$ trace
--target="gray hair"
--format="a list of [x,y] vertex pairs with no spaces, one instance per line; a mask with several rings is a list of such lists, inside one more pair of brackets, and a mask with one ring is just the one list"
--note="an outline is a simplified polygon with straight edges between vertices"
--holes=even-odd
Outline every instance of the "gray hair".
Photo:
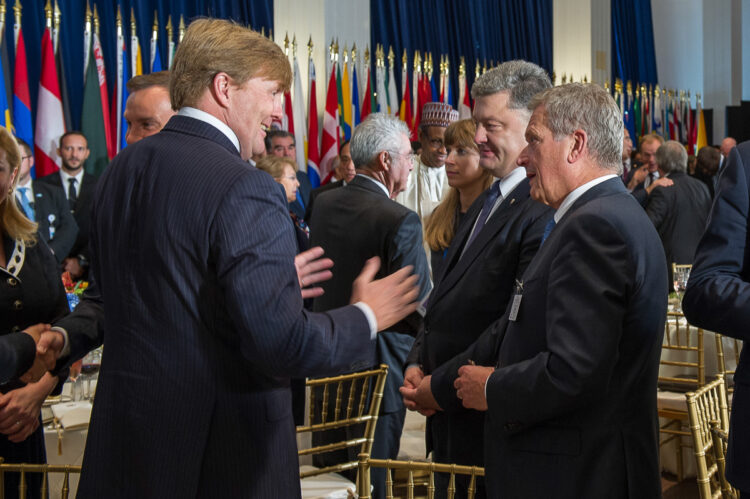
[[623,120],[617,105],[607,91],[593,84],[572,83],[551,88],[533,98],[528,107],[533,111],[539,106],[544,106],[545,116],[545,124],[556,140],[571,134],[578,129],[582,129],[587,133],[589,154],[600,166],[618,174],[622,174],[622,152],[624,136]]
[[481,75],[473,84],[471,90],[471,96],[474,98],[491,95],[504,91],[509,92],[508,108],[526,110],[533,96],[552,86],[550,79],[545,70],[536,64],[521,60],[513,60],[505,62]]
[[660,169],[666,173],[677,172],[685,172],[687,169],[688,156],[685,148],[679,141],[669,140],[660,146],[655,153],[655,160]]
[[410,131],[406,123],[393,116],[382,113],[375,113],[370,115],[354,129],[350,143],[350,155],[356,168],[369,164],[381,151],[398,152],[402,135],[410,138]]

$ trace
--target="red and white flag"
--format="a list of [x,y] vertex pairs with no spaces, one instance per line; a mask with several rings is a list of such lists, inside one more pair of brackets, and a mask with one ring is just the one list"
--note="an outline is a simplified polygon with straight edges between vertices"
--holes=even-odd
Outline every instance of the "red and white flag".
[[460,96],[458,109],[459,113],[459,119],[467,119],[471,118],[471,112],[472,114],[470,99],[470,94],[467,81],[465,75],[461,75],[459,79]]
[[316,96],[316,78],[315,69],[312,57],[309,58],[309,86],[308,133],[307,171],[311,184],[313,188],[319,186],[321,181],[321,176],[319,166],[320,161],[318,123],[318,116]]
[[325,111],[323,123],[323,131],[321,143],[321,150],[322,156],[319,167],[323,184],[329,180],[332,160],[338,155],[340,133],[339,128],[338,105],[338,98],[336,76],[336,65],[334,63],[328,85]]
[[41,73],[39,85],[36,126],[34,137],[34,153],[36,160],[36,175],[41,177],[58,171],[61,165],[61,160],[57,152],[59,139],[65,132],[65,126],[59,81],[55,64],[55,56],[51,37],[50,28],[46,28],[41,42],[42,62]]

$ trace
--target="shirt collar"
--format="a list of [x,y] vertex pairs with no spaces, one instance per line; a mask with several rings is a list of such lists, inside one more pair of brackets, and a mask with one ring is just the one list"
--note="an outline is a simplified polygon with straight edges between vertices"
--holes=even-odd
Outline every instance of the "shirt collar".
[[84,170],[82,167],[76,175],[71,175],[67,173],[64,169],[60,168],[59,172],[62,182],[63,188],[67,191],[69,184],[68,179],[72,178],[76,178],[76,189],[80,188],[84,172]]
[[500,193],[503,200],[513,191],[513,189],[526,178],[526,171],[525,167],[517,167],[503,178],[496,181],[500,183]]
[[379,181],[373,178],[366,175],[360,174],[359,173],[355,176],[360,177],[367,179],[372,182],[374,182],[377,186],[381,188],[386,195],[390,198],[390,194],[388,191],[387,187]]
[[178,115],[193,118],[201,121],[213,126],[223,133],[232,143],[234,145],[238,152],[240,152],[240,145],[239,140],[231,128],[214,116],[206,112],[196,108],[190,107],[184,107],[179,110]]
[[618,175],[613,174],[608,174],[597,178],[596,178],[580,186],[569,193],[558,208],[554,215],[554,222],[558,224],[561,219],[570,208],[576,200],[582,196],[586,192],[597,185]]

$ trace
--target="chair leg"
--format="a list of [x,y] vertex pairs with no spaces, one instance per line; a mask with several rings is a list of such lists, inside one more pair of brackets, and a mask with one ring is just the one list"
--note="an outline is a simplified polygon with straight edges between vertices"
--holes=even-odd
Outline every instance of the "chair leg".
[[[678,434],[675,440],[676,456],[677,474],[678,482],[682,482],[684,478],[683,448],[683,436]],[[675,420],[676,426],[678,431],[682,429],[682,425],[680,420]]]

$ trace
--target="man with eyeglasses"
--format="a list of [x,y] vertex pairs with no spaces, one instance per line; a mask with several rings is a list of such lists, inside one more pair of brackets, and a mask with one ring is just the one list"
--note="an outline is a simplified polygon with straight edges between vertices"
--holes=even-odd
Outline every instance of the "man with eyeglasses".
[[414,168],[409,177],[406,189],[396,197],[396,201],[417,213],[423,223],[450,190],[448,183],[444,165],[447,155],[444,140],[445,130],[451,123],[458,120],[458,112],[445,103],[431,102],[424,105],[418,132],[418,138],[422,146],[422,152],[415,162]]
[[345,141],[340,147],[339,155],[334,160],[334,180],[311,191],[304,218],[309,223],[311,217],[315,199],[319,195],[329,190],[342,187],[352,180],[356,174],[356,170],[350,154],[349,141]]
[[59,187],[37,180],[32,181],[30,173],[31,169],[34,165],[34,157],[28,144],[21,139],[17,138],[22,158],[19,174],[19,180],[15,192],[16,202],[29,219],[37,223],[39,236],[47,243],[57,259],[58,263],[62,263],[73,247],[78,233],[78,226],[68,207],[64,192]]
[[[352,285],[366,259],[377,256],[382,260],[378,275],[386,275],[406,266],[412,266],[418,278],[420,300],[428,293],[430,284],[427,260],[422,243],[422,227],[417,213],[391,200],[406,187],[409,174],[413,167],[409,131],[405,123],[381,112],[371,115],[354,129],[350,145],[351,156],[358,174],[345,186],[318,195],[311,219],[311,246],[322,246],[329,258],[336,262],[332,279],[322,284],[323,294],[313,300],[314,312],[324,312],[349,303]],[[406,410],[398,390],[403,382],[402,367],[413,343],[413,338],[421,324],[421,315],[414,313],[378,335],[376,355],[371,365],[386,363],[389,369],[372,450],[372,458],[393,459],[397,457]],[[313,463],[320,467],[342,461],[336,457],[347,452],[331,452]],[[374,473],[372,482],[375,487],[374,497],[384,497],[384,474]],[[325,434],[328,442],[344,439]],[[349,459],[356,459],[356,449],[350,449]]]

